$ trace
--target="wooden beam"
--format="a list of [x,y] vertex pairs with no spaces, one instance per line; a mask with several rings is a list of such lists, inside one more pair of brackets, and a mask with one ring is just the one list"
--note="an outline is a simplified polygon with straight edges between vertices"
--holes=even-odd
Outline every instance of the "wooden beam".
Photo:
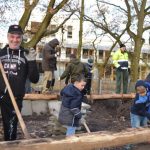
[[120,99],[118,100],[122,99],[126,99],[124,100],[129,99],[133,99],[135,96],[135,94],[133,93],[129,94],[107,94],[93,95],[89,96],[91,95],[88,96],[89,99],[98,100],[102,100],[107,99],[105,100],[112,99]]
[[52,94],[25,94],[24,100],[57,100],[58,99],[58,95],[54,94],[56,95]]
[[79,135],[74,136],[70,137],[60,140],[44,139],[26,140],[10,142],[0,142],[0,150],[42,150],[87,150],[98,149],[96,148],[113,147],[120,146],[128,144],[133,144],[145,142],[150,141],[150,129],[144,129],[140,128],[142,129],[131,129],[127,131],[115,133],[99,132],[92,133]]
[[[133,93],[129,94],[108,94],[92,95],[88,95],[87,97],[88,99],[97,100],[101,100],[116,99],[124,99],[122,100],[133,99],[135,96],[135,94]],[[24,99],[27,100],[56,100],[60,99],[58,97],[58,95],[54,94],[50,95],[52,94],[25,94],[25,95]]]

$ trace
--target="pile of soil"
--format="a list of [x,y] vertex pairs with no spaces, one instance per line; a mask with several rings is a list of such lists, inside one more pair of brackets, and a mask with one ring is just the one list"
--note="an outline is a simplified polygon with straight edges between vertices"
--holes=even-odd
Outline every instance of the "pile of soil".
[[[101,131],[105,131],[118,132],[131,127],[130,124],[130,109],[132,102],[132,100],[127,100],[123,101],[119,100],[105,100],[101,101],[95,101],[94,104],[91,105],[91,112],[88,116],[86,120],[89,127],[92,132]],[[145,143],[141,143],[133,146],[132,150],[150,150],[150,144]],[[124,146],[120,147],[98,149],[100,150],[124,150]]]
[[91,105],[91,113],[88,115],[87,120],[89,127],[93,132],[100,131],[116,131],[114,132],[120,131],[126,128],[129,128],[130,126],[130,115],[129,117],[130,112],[131,102],[130,100],[125,102],[124,102],[120,100],[102,100],[104,101],[99,101],[93,102],[95,103]]

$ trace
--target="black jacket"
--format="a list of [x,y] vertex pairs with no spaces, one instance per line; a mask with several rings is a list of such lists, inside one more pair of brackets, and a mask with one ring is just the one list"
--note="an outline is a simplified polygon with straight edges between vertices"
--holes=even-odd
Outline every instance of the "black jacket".
[[[0,59],[3,65],[4,69],[5,72],[12,90],[15,97],[23,97],[25,93],[25,83],[28,75],[29,80],[33,83],[34,83],[38,82],[39,78],[39,75],[36,63],[36,61],[27,61],[27,60],[24,55],[25,51],[25,49],[21,47],[20,49],[14,50],[10,49],[7,44],[1,51],[0,49]],[[0,74],[0,95],[4,95],[6,93],[5,91],[6,87],[1,73]]]
[[79,124],[79,120],[80,120],[82,115],[81,114],[81,105],[83,100],[83,96],[81,92],[82,91],[80,91],[72,84],[70,84],[64,88],[61,92],[60,94],[61,94],[62,105],[59,113],[59,119],[60,123],[61,123],[68,126],[73,126],[77,127]]

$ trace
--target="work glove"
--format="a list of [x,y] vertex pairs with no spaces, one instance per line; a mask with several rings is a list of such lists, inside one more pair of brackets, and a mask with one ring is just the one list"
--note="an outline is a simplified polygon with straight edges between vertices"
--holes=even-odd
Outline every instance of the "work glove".
[[27,53],[25,53],[25,56],[28,61],[32,61],[36,60],[36,51],[32,48],[28,50],[30,51]]
[[56,54],[58,51],[58,54],[61,50],[60,46],[58,46],[55,48]]
[[60,77],[58,77],[58,81],[61,81]]
[[86,120],[82,117],[80,120],[81,125],[82,124],[86,123]]
[[94,69],[93,69],[89,72],[92,73],[94,72]]
[[60,56],[58,51],[56,54],[55,52],[55,57],[56,57]]

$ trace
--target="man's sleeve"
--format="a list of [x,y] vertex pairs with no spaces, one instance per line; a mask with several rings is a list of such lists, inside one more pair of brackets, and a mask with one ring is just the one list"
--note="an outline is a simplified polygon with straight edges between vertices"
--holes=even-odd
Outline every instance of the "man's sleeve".
[[33,83],[37,83],[39,79],[39,72],[37,66],[36,61],[28,61],[28,76],[29,80]]
[[69,64],[66,68],[64,72],[63,73],[60,78],[61,80],[70,75],[71,65]]
[[55,52],[53,55],[52,53],[52,49],[48,48],[50,47],[45,46],[45,55],[46,59],[50,59],[55,57]]
[[116,51],[112,56],[114,66],[117,68],[121,65],[118,64],[118,52]]

